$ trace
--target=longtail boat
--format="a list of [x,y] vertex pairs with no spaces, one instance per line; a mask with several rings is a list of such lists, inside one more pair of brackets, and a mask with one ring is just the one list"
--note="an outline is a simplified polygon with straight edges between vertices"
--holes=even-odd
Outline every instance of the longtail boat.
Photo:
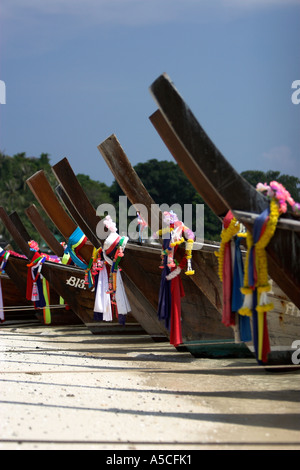
[[[83,220],[78,216],[77,223],[68,215],[60,203],[50,185],[43,171],[39,171],[26,181],[27,183],[46,214],[52,221],[65,239],[68,240],[78,227],[82,227]],[[167,332],[161,323],[154,319],[149,312],[151,312],[151,305],[147,299],[137,291],[135,284],[132,280],[131,276],[140,276],[141,282],[143,282],[143,273],[139,272],[134,265],[130,266],[130,278],[128,273],[129,269],[125,269],[124,263],[122,260],[123,276],[128,298],[131,308],[131,312],[127,317],[133,322],[138,323],[137,327],[142,329],[152,337],[154,341],[161,341],[166,340]],[[79,251],[84,260],[89,263],[93,253],[94,247],[89,240],[92,238],[87,226],[85,226],[85,234],[88,239],[87,243],[82,246]],[[75,197],[82,203],[81,198],[81,194],[77,192]],[[98,239],[96,249],[101,246]],[[90,320],[93,313],[92,309],[89,314]],[[124,330],[130,327],[130,321]],[[101,220],[97,216],[97,224]],[[95,209],[92,215],[96,217]],[[90,209],[87,206],[86,210]],[[125,255],[124,260],[127,260]]]
[[[144,331],[131,315],[128,316],[127,327],[119,324],[115,318],[110,322],[100,321],[94,320],[94,312],[95,294],[93,286],[88,287],[85,282],[85,272],[81,269],[75,266],[69,265],[59,265],[65,268],[63,271],[58,271],[53,267],[56,275],[60,277],[61,285],[60,294],[64,293],[64,298],[71,299],[72,306],[76,308],[75,312],[82,321],[93,334],[144,334]],[[27,215],[41,235],[46,243],[51,247],[57,256],[62,256],[64,250],[62,246],[56,239],[49,229],[39,213],[34,203],[26,211]],[[19,230],[24,233],[21,222],[16,220]]]
[[[160,108],[150,116],[150,120],[175,159],[194,187],[218,217],[223,219],[229,211],[252,233],[254,220],[268,207],[269,201],[264,195],[260,193],[239,175],[224,157],[207,135],[166,74],[164,74],[155,81],[150,88],[152,95]],[[300,299],[300,267],[299,263],[300,245],[299,229],[300,223],[292,214],[284,214],[279,220],[275,234],[266,248],[269,272],[273,289],[268,293],[274,303],[274,309],[267,316],[271,350],[268,361],[290,363],[293,352],[293,344],[299,335]]]
[[[220,315],[216,307],[217,303],[221,307],[218,290],[213,283],[220,284],[215,272],[211,271],[208,260],[206,264],[207,276],[203,277],[203,282],[206,286],[202,285],[202,289],[210,292],[214,305],[208,299],[200,290],[198,286],[189,279],[183,279],[184,289],[186,294],[182,301],[182,332],[184,340],[181,348],[187,349],[195,356],[212,356],[216,357],[227,356],[245,356],[246,348],[242,345],[235,345],[233,331],[229,331],[220,321]],[[129,262],[133,263],[138,272],[142,272],[144,276],[135,278],[136,288],[135,292],[147,296],[152,306],[151,310],[154,320],[158,322],[157,315],[158,300],[161,272],[159,268],[161,257],[161,248],[159,244],[141,244],[134,242],[128,242],[126,248],[127,252],[122,263],[122,269],[125,274]],[[66,157],[54,166],[53,170],[63,189],[69,197],[69,204],[73,204],[79,213],[78,223],[80,223],[80,217],[85,219],[86,229],[91,231],[97,239],[95,231],[96,223],[101,219],[96,218],[96,212],[87,199]],[[133,174],[131,168],[129,172],[125,171],[130,187],[140,191],[140,183],[137,179],[134,183],[131,178]],[[203,260],[198,276],[205,271],[204,263],[206,255],[202,252]],[[150,195],[139,193],[144,202],[147,197],[151,204]],[[157,211],[153,214],[159,219],[162,215]],[[213,279],[208,278],[210,273]]]
[[[0,217],[3,223],[20,249],[22,254],[10,250],[5,268],[5,272],[9,277],[15,286],[15,298],[21,295],[22,299],[27,299],[28,266],[34,254],[31,250],[25,237],[25,231],[24,226],[22,235],[18,230],[12,220],[18,221],[17,215],[13,214],[12,218],[7,214],[3,207],[0,207]],[[65,304],[60,302],[60,296],[50,281],[49,283],[49,299],[50,303],[49,307],[52,325],[71,324],[80,324],[81,322]],[[41,322],[47,324],[51,321],[45,320],[45,310],[42,308],[35,308],[34,303],[27,300],[24,304],[24,312],[32,309],[36,311],[35,317]],[[53,262],[48,264],[55,266],[58,264]],[[11,305],[12,312],[14,305]],[[48,281],[48,276],[44,276]]]
[[[176,89],[167,75],[163,73],[150,87],[151,92],[166,122],[181,144],[181,148],[185,150],[179,158],[178,163],[186,173],[199,193],[211,207],[216,196],[224,203],[219,214],[217,209],[213,209],[216,214],[224,216],[224,209],[255,214],[259,214],[270,205],[267,198],[248,183],[229,163],[210,139]],[[270,276],[298,308],[300,308],[300,266],[299,262],[300,254],[300,238],[294,227],[290,226],[290,230],[285,230],[279,227],[267,247]],[[295,221],[289,214],[281,218],[287,223]],[[187,169],[192,166],[195,177],[191,180],[191,172]],[[202,186],[203,181],[207,192],[205,196]],[[300,226],[296,222],[295,226]]]

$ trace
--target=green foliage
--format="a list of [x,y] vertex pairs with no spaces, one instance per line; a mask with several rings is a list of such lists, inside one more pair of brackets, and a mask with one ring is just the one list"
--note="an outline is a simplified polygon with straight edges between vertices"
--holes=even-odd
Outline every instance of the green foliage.
[[[44,243],[40,236],[27,217],[24,211],[33,203],[40,207],[25,181],[36,172],[43,169],[51,185],[55,186],[55,178],[51,169],[49,157],[46,153],[41,154],[40,158],[32,157],[26,157],[26,153],[19,153],[11,157],[5,155],[0,152],[0,204],[6,211],[9,214],[16,211],[21,219],[30,236],[39,243],[41,247],[44,247]],[[4,243],[9,242],[17,251],[17,246],[1,222],[0,230],[0,234]],[[60,235],[52,223],[45,215],[45,220],[55,235],[59,238]]]
[[113,203],[113,199],[111,197],[110,193],[110,189],[105,183],[92,180],[89,176],[82,174],[78,174],[77,177],[78,180],[85,192],[89,200],[95,209],[102,203]]

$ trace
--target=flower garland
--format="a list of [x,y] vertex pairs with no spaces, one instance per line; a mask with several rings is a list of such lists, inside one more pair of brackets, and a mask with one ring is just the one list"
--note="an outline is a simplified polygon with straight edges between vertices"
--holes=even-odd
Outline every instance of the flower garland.
[[86,269],[85,270],[85,279],[84,284],[89,286],[90,287],[95,284],[95,276],[97,275],[99,271],[103,269],[103,262],[101,259],[102,248],[101,247],[97,249],[94,246],[92,256]]
[[30,240],[28,243],[29,246],[31,251],[39,251],[39,246],[37,242],[33,240]]
[[[191,262],[193,245],[195,236],[192,231],[181,222],[173,211],[163,213],[164,221],[168,226],[156,232],[156,237],[160,235],[163,239],[163,245],[161,253],[161,263],[160,267],[162,270],[158,306],[158,319],[164,320],[165,326],[170,332],[170,344],[177,346],[182,343],[181,310],[181,298],[185,295],[182,282],[180,275],[182,269],[187,265],[185,275],[194,275]],[[186,238],[185,254],[180,262],[175,259],[175,255],[178,248],[185,240]]]
[[[171,238],[169,246],[161,251],[161,263],[160,268],[164,269],[164,257],[168,256],[167,266],[170,268],[176,268],[176,275],[180,274],[181,270],[181,266],[179,269],[179,264],[174,258],[174,248],[185,242],[185,254],[184,258],[187,263],[187,268],[185,272],[186,275],[192,275],[196,272],[192,268],[192,253],[195,235],[191,230],[180,221],[178,219],[177,215],[172,211],[163,213],[164,218],[164,222],[169,224],[169,226],[159,230],[156,232],[155,237],[160,237],[165,238],[165,234],[170,234]],[[171,278],[175,277],[175,273],[173,273]]]
[[[222,323],[226,326],[237,326],[236,312],[240,305],[242,300],[240,296],[239,289],[241,284],[242,272],[243,268],[242,263],[242,259],[240,253],[240,243],[235,243],[235,254],[233,257],[231,241],[236,236],[242,237],[246,235],[241,230],[241,225],[229,210],[223,221],[223,226],[221,234],[221,241],[219,251],[214,253],[218,259],[218,274],[222,284],[223,301],[222,308]],[[248,322],[242,321],[243,322],[238,321],[239,330],[242,330],[242,325]],[[241,273],[236,278],[234,274],[236,269],[241,271]],[[236,266],[238,255],[240,260],[240,267]],[[246,336],[240,332],[241,339],[245,338]]]
[[120,241],[118,242],[118,246],[113,256],[109,279],[109,288],[107,293],[111,294],[112,296],[112,303],[113,305],[117,305],[116,297],[117,283],[117,274],[119,269],[119,264],[124,254],[122,246],[125,240],[125,237],[121,237]]
[[[271,288],[268,278],[268,270],[267,255],[265,249],[273,236],[276,230],[277,223],[281,213],[284,208],[279,200],[275,197],[273,197],[270,202],[270,212],[266,221],[265,225],[262,230],[262,234],[255,244],[253,237],[249,232],[247,235],[247,251],[245,267],[244,287],[241,290],[245,297],[245,303],[239,311],[240,315],[246,315],[251,316],[253,303],[251,298],[254,290],[256,288],[259,295],[258,304],[256,308],[257,311],[269,311],[273,309],[273,304],[267,302],[266,294]],[[249,274],[251,261],[255,263],[256,275],[257,277],[255,282],[249,280]]]
[[[288,191],[279,182],[273,181],[269,185],[260,183],[256,186],[258,191],[266,194],[270,201],[268,208],[259,215],[255,221],[252,233],[247,232],[247,250],[244,273],[243,286],[239,289],[244,296],[243,305],[237,310],[241,317],[252,317],[253,339],[256,356],[259,362],[266,362],[268,353],[270,349],[266,314],[274,308],[273,304],[269,302],[267,294],[271,288],[268,277],[268,268],[266,248],[275,232],[280,215],[287,212],[287,204],[291,205],[294,215],[300,215],[300,204],[295,202]],[[220,253],[215,253],[218,258],[218,275],[223,284],[223,317],[229,326],[231,320],[230,316],[229,295],[231,284],[230,278],[231,274],[231,259],[229,251],[229,243],[233,237],[242,235],[239,231],[239,224],[230,211],[224,219],[224,226],[221,235]]]
[[[255,221],[252,234],[247,234],[247,252],[244,279],[244,285],[240,291],[245,295],[243,305],[239,310],[239,315],[253,316],[254,344],[257,360],[263,363],[267,362],[267,357],[270,350],[267,321],[266,314],[274,308],[273,302],[269,302],[267,294],[271,288],[268,277],[268,266],[266,248],[275,232],[280,215],[287,210],[285,201],[282,196],[284,188],[280,184],[280,192],[269,192],[270,202],[269,206]],[[257,189],[265,191],[268,186],[259,184]],[[271,183],[273,189],[279,188],[276,182]]]
[[225,250],[226,244],[230,242],[234,236],[240,232],[240,225],[236,218],[232,214],[230,210],[224,219],[223,224],[223,228],[221,234],[221,242],[219,252],[215,252],[215,256],[217,256],[218,260],[218,275],[222,283],[223,281],[223,276],[224,260]]
[[292,198],[290,194],[282,184],[275,181],[271,181],[270,185],[258,183],[256,187],[257,191],[264,193],[271,199],[274,198],[276,199],[279,207],[279,213],[281,214],[287,212],[287,203],[292,207],[292,211],[295,215],[300,216],[300,203],[295,202],[293,198]]
[[191,238],[189,238],[186,242],[185,252],[185,256],[187,260],[187,269],[185,272],[186,275],[192,275],[196,272],[192,269],[191,261],[192,257],[192,252],[194,240]]
[[[271,287],[268,278],[268,270],[267,255],[265,249],[269,242],[273,236],[276,230],[277,223],[280,215],[280,208],[278,205],[276,200],[272,199],[270,202],[270,213],[268,222],[263,234],[257,242],[255,246],[256,263],[257,275],[257,288],[259,294],[270,291]],[[271,304],[267,307],[268,311],[269,310],[273,309],[273,305]],[[262,305],[262,302],[259,303]]]

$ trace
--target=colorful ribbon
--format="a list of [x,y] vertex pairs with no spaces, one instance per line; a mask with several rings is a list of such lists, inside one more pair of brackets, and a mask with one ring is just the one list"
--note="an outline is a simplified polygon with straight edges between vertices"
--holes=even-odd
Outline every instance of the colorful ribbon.
[[83,261],[81,257],[78,256],[79,251],[82,246],[86,243],[87,239],[87,238],[78,226],[70,236],[65,250],[65,254],[69,254],[74,264],[83,269],[87,269],[88,265]]
[[[125,325],[126,321],[126,317],[127,313],[131,310],[127,297],[126,293],[123,287],[123,282],[120,271],[119,264],[121,260],[124,255],[122,246],[127,243],[127,237],[122,237],[118,236],[116,240],[117,242],[116,244],[114,241],[108,249],[103,251],[104,258],[110,266],[110,270],[107,293],[111,295],[111,304],[119,323]],[[106,256],[109,252],[110,256]],[[112,245],[114,247],[110,249]]]
[[42,279],[41,274],[40,276],[42,265],[46,258],[39,254],[41,253],[36,252],[33,257],[31,263],[27,264],[28,269],[27,282],[26,296],[27,300],[33,301],[35,308],[42,308],[46,307],[46,303],[43,290]]
[[256,246],[263,235],[266,229],[269,220],[270,212],[270,208],[266,208],[254,222],[252,235],[253,239],[253,244],[250,249],[248,267],[248,278],[249,286],[253,291],[252,321],[253,323],[253,340],[257,361],[263,363],[267,362],[267,357],[270,350],[266,312],[274,306],[269,305],[268,307],[262,306],[262,309],[259,308],[261,294],[258,289],[259,285],[259,271],[262,267],[259,263]]
[[45,301],[45,306],[43,309],[43,313],[44,323],[47,324],[51,324],[51,311],[49,307],[50,303],[50,293],[49,284],[47,280],[43,277],[42,280],[43,289],[43,293]]
[[5,272],[5,268],[9,257],[11,252],[3,250],[0,248],[1,249],[0,256],[0,270],[1,272]]
[[[181,317],[181,299],[185,294],[180,276],[178,275],[186,263],[186,259],[185,256],[180,264],[175,260],[175,267],[169,267],[168,253],[171,241],[171,237],[168,239],[163,237],[163,251],[165,254],[162,260],[163,262],[160,286],[158,308],[157,314],[159,319],[164,322],[166,329],[170,331],[170,344],[172,344],[176,347],[183,342],[182,338]],[[172,276],[172,272],[176,272],[176,275]],[[177,249],[175,246],[174,254]]]
[[268,276],[267,255],[265,249],[275,232],[280,212],[280,207],[275,197],[270,202],[270,207],[263,211],[254,223],[253,230],[253,235],[248,234],[247,239],[247,245],[248,247],[244,280],[244,286],[241,290],[245,295],[244,303],[242,307],[238,312],[242,315],[248,315],[252,316],[253,330],[253,339],[256,357],[259,363],[266,363],[268,359],[268,354],[270,351],[270,346],[267,322],[267,312],[273,309],[273,304],[268,301],[267,293],[271,288],[269,283]]
[[[234,260],[233,274],[232,287],[232,301],[231,308],[232,312],[238,312],[241,307],[243,306],[244,296],[241,291],[241,287],[243,286],[244,273],[244,269],[242,256],[240,244],[242,238],[236,236],[234,241],[235,245]],[[250,342],[252,338],[250,319],[248,316],[238,315],[238,323],[240,339],[243,342]]]
[[[236,313],[239,312],[244,302],[244,296],[241,291],[244,281],[244,268],[240,244],[242,238],[245,234],[240,231],[240,225],[233,215],[230,210],[224,218],[221,236],[221,243],[219,252],[215,253],[218,258],[218,267],[220,280],[222,281],[223,297],[222,322],[227,326],[238,326],[239,335],[240,341],[247,342],[252,340],[250,318],[240,315],[236,316]],[[233,241],[234,245],[232,246]]]
[[79,254],[80,250],[85,244],[87,242],[87,238],[79,227],[77,227],[74,232],[70,236],[67,245],[65,249],[64,257],[66,261],[68,255],[69,255],[74,264],[79,267],[85,270],[86,272],[87,283],[90,289],[93,286],[94,282],[91,270],[93,262],[93,258],[92,257],[88,264],[86,264]]
[[5,320],[4,308],[3,301],[2,287],[1,278],[0,280],[0,323],[3,323]]

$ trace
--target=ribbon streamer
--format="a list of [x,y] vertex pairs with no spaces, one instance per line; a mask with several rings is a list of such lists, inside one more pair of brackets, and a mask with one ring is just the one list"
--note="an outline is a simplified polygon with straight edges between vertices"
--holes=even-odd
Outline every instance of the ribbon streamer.
[[[169,267],[168,258],[168,249],[171,242],[171,237],[168,239],[163,237],[163,249],[166,253],[163,258],[163,268],[161,276],[158,307],[158,318],[162,321],[164,321],[165,326],[170,332],[170,344],[173,344],[175,347],[182,343],[181,312],[181,298],[185,296],[181,278],[180,278],[179,274],[186,263],[186,258],[184,257],[181,264],[176,265],[172,268]],[[174,254],[176,253],[177,247],[175,247]],[[172,275],[174,271],[177,275]]]
[[87,269],[88,265],[78,256],[78,253],[81,247],[86,243],[87,239],[87,238],[78,226],[70,236],[65,250],[65,254],[69,254],[74,264],[83,269]]
[[4,308],[3,301],[2,284],[1,279],[0,280],[0,323],[3,323],[5,320]]
[[50,305],[50,290],[48,281],[43,277],[42,280],[43,289],[43,293],[45,300],[45,306],[43,309],[43,313],[44,323],[47,324],[51,324],[51,311],[49,307]]
[[[244,296],[241,291],[241,287],[243,286],[244,273],[244,269],[242,256],[240,244],[241,240],[237,235],[234,241],[235,245],[234,260],[233,276],[232,291],[232,304],[231,306],[232,312],[238,312],[241,307],[243,306]],[[239,315],[238,319],[240,339],[243,342],[250,342],[252,338],[250,319],[248,316]]]
[[45,257],[36,252],[33,257],[31,263],[27,264],[28,270],[27,281],[26,296],[27,300],[33,300],[35,308],[45,308],[46,304],[43,292],[43,288],[40,274],[43,262],[45,261]]
[[98,273],[95,278],[95,292],[94,315],[94,320],[99,321],[112,321],[112,313],[110,293],[107,293],[108,289],[108,275],[106,265],[103,265],[102,269],[98,271]]

